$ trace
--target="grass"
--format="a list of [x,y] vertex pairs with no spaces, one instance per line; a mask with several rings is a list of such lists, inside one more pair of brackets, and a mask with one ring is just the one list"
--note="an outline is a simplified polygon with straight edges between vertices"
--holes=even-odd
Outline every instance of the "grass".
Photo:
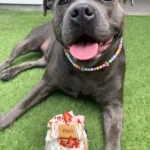
[[[126,28],[124,37],[127,59],[127,67],[125,84],[124,103],[124,122],[121,145],[122,143],[122,150],[150,150],[150,98],[149,94],[150,88],[150,42],[149,44],[150,36],[150,25],[149,23],[150,17],[138,17],[128,16],[126,20]],[[86,118],[86,127],[88,130],[90,150],[102,150],[104,147],[102,124],[102,114],[100,106],[97,103],[90,100],[76,99],[65,95],[61,93],[57,93],[48,98],[47,100],[32,109],[17,121],[10,127],[0,132],[0,150],[42,150],[44,146],[46,132],[47,128],[46,127],[48,120],[52,118],[55,115],[67,111],[73,110],[75,114],[83,114]],[[13,46],[27,35],[31,29],[38,25],[49,21],[51,17],[49,14],[45,19],[40,12],[20,12],[4,11],[0,10],[0,63],[2,63],[9,55]],[[14,79],[8,82],[4,82],[0,81],[0,114],[6,112],[23,98],[40,80],[44,71],[43,69],[31,69],[19,75]],[[32,54],[34,53],[23,56],[15,61],[14,65],[16,65],[26,61],[33,61],[40,57],[40,54]]]

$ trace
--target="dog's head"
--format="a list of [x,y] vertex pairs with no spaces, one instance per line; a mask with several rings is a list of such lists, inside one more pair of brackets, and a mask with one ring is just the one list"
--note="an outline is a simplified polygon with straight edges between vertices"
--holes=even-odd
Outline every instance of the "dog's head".
[[94,58],[98,58],[104,54],[102,53],[109,48],[116,41],[121,38],[124,28],[125,13],[124,12],[124,4],[126,0],[44,0],[43,4],[44,12],[45,16],[47,9],[51,9],[53,16],[53,20],[52,20],[54,32],[58,41],[62,44],[64,48],[68,50],[73,57],[78,60],[90,60]]

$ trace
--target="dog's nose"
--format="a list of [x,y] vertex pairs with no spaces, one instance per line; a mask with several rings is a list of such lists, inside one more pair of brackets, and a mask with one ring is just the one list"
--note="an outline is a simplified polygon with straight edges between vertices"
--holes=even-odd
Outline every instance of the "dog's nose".
[[77,5],[73,7],[70,16],[71,14],[71,21],[75,23],[80,23],[82,22],[87,23],[93,20],[95,15],[95,11],[93,7],[87,4],[77,4]]

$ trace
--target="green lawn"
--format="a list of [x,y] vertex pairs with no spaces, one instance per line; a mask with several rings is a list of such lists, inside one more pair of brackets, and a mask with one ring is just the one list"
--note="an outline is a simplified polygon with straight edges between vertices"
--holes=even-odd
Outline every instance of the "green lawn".
[[[124,123],[122,137],[122,150],[150,150],[150,41],[150,17],[139,17],[127,16],[126,22],[125,37],[124,37],[127,59],[127,67],[125,84],[124,103]],[[75,114],[83,114],[86,118],[86,127],[88,130],[90,150],[103,150],[104,146],[102,123],[102,117],[101,107],[96,103],[90,100],[76,99],[65,95],[61,93],[58,93],[48,98],[47,100],[32,109],[10,127],[5,130],[0,132],[0,150],[43,150],[47,128],[46,127],[48,121],[55,115],[67,111],[73,110]],[[22,12],[0,11],[0,63],[2,63],[9,55],[13,47],[16,43],[24,38],[31,29],[38,25],[49,21],[51,17],[48,15],[45,19],[40,12]],[[19,75],[14,79],[8,82],[4,82],[0,81],[0,113],[4,113],[21,100],[40,80],[44,71],[43,69],[31,69]],[[40,54],[32,54],[34,53],[21,57],[13,64],[16,65],[26,61],[32,61],[40,57]]]

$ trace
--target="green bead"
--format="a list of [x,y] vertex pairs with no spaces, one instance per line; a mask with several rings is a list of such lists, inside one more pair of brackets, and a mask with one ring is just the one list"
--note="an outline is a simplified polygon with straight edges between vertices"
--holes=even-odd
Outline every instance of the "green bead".
[[111,60],[107,61],[110,63],[111,63]]

